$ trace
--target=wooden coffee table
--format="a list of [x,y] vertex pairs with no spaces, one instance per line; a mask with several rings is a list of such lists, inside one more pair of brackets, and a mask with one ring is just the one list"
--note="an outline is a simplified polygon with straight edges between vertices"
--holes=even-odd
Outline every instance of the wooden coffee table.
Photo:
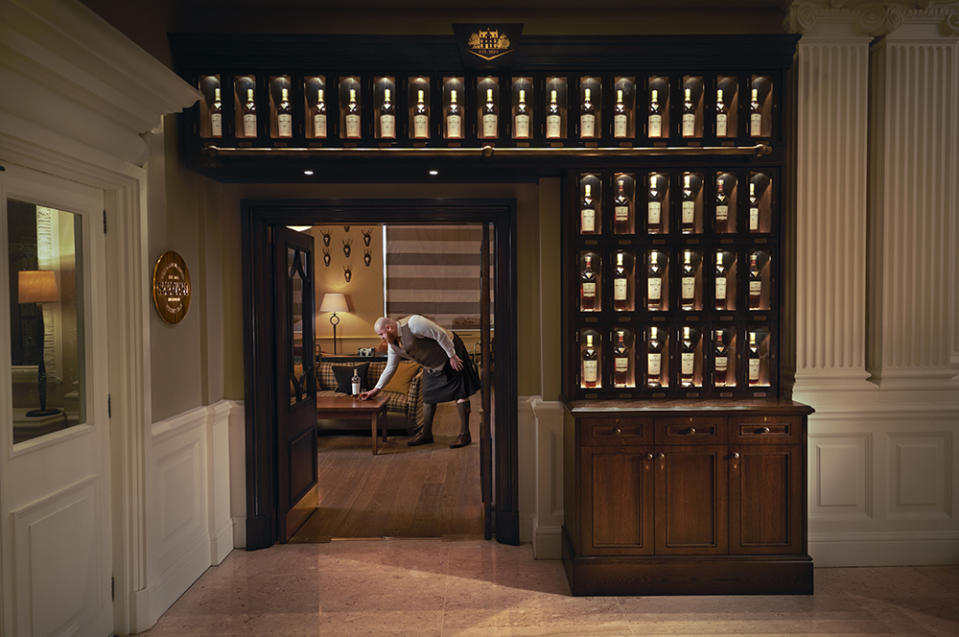
[[381,394],[367,400],[359,400],[347,395],[325,396],[317,395],[316,402],[317,416],[321,418],[336,419],[345,419],[370,418],[371,426],[372,454],[377,456],[377,442],[379,422],[383,422],[383,440],[387,441],[387,425],[385,417],[387,398]]

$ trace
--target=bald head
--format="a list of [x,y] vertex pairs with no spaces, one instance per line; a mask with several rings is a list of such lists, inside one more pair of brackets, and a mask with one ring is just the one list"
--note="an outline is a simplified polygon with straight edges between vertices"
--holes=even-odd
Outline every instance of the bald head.
[[374,324],[374,330],[383,340],[392,341],[396,334],[397,330],[397,325],[396,321],[387,317],[379,317]]

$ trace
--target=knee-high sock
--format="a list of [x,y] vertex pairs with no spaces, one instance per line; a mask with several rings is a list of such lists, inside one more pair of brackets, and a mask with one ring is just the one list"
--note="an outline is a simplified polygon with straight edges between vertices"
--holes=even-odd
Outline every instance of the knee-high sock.
[[433,419],[435,414],[436,404],[434,403],[424,403],[424,412],[423,427],[422,431],[424,435],[431,435],[432,431]]
[[470,405],[469,401],[457,402],[457,409],[460,420],[460,433],[464,434],[469,432],[469,425]]

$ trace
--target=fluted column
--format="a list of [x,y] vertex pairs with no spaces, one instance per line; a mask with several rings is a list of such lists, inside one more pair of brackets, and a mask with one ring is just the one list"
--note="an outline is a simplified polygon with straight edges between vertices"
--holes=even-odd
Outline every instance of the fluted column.
[[959,280],[957,209],[959,157],[959,2],[915,8],[887,6],[883,24],[888,31],[871,46],[870,161],[867,302],[869,320],[867,324],[867,367],[882,390],[930,390],[925,399],[940,393],[946,400],[956,401],[957,295]]

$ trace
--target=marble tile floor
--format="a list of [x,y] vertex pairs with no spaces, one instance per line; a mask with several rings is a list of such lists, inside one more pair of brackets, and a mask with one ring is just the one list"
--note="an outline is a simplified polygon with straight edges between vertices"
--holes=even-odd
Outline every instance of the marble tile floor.
[[427,539],[340,541],[324,544],[288,544],[251,552],[236,549],[218,566],[209,568],[145,635],[163,637],[178,635],[417,636],[456,637],[528,636],[753,635],[959,635],[959,566],[868,568],[817,568],[815,574],[814,596],[606,597],[571,597],[560,560],[534,560],[530,545],[514,547],[478,540]]

